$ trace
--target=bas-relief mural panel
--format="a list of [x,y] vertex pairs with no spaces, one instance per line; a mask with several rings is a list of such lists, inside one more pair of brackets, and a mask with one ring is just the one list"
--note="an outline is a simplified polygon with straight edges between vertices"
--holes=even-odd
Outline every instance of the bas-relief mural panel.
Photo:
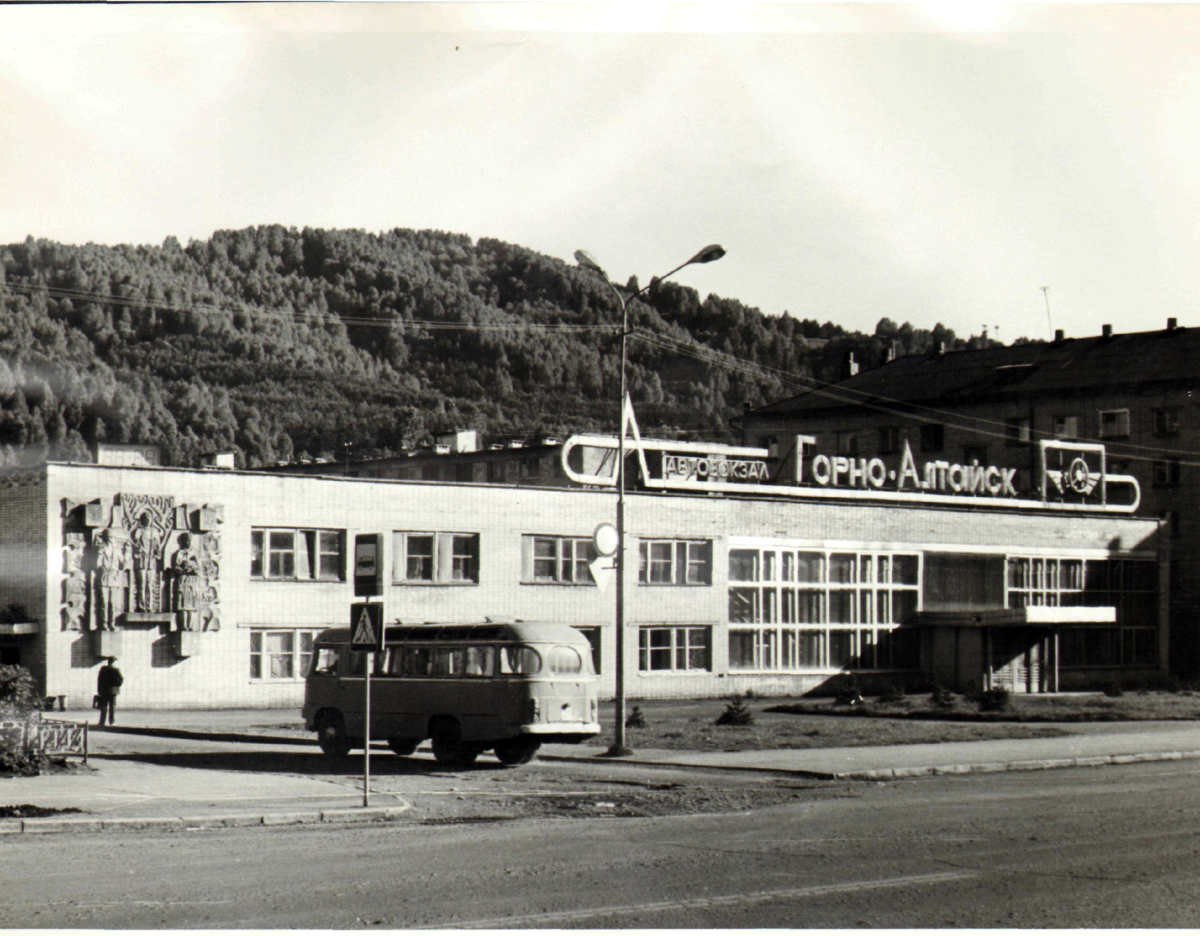
[[220,630],[220,525],[224,520],[224,506],[176,504],[173,497],[121,492],[108,501],[98,499],[85,503],[63,501],[64,533],[62,601],[61,608],[62,628],[71,631],[109,631],[134,624],[164,625],[170,630],[203,632]]

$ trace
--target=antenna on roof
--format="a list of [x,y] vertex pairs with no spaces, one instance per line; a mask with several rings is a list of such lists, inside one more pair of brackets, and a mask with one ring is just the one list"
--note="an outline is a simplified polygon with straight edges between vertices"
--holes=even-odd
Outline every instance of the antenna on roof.
[[1048,296],[1049,287],[1044,285],[1041,289],[1044,295],[1049,329],[1051,334],[1053,335],[1053,328],[1050,307]]

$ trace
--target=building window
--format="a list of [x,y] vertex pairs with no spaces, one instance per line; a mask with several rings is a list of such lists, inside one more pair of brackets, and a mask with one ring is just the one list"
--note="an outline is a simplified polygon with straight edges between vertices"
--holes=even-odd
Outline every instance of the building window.
[[985,443],[984,445],[978,445],[964,446],[963,451],[963,463],[967,465],[977,464],[984,465],[988,465],[988,447]]
[[842,455],[857,455],[859,452],[859,445],[860,431],[844,431],[837,433],[837,454]]
[[527,479],[535,479],[541,476],[541,462],[540,458],[534,457],[528,457],[521,460],[521,477]]
[[1029,419],[1024,417],[1013,417],[1006,420],[1006,442],[1011,445],[1019,445],[1029,443],[1031,439],[1031,423]]
[[880,454],[890,454],[898,452],[900,448],[901,438],[901,431],[899,427],[893,426],[881,427],[878,431],[878,450]]
[[339,530],[271,529],[252,529],[251,534],[251,577],[261,579],[343,581],[345,577],[345,532]]
[[710,540],[641,540],[639,544],[639,585],[711,585],[712,545]]
[[601,674],[601,661],[602,657],[601,646],[601,628],[597,627],[576,627],[587,639],[590,645],[593,669],[596,674]]
[[919,609],[920,567],[918,555],[883,552],[848,552],[762,548],[734,548],[729,552],[729,669],[795,671],[837,669],[916,668],[919,664],[914,634],[897,626]]
[[1130,433],[1130,413],[1128,409],[1100,411],[1100,430],[1099,434],[1101,439],[1127,438]]
[[1153,412],[1153,427],[1155,436],[1174,436],[1178,434],[1178,416],[1176,411],[1167,409],[1158,409]]
[[639,629],[639,670],[645,672],[672,671],[707,671],[711,669],[711,629],[707,627],[683,626],[648,626]]
[[941,452],[944,447],[944,424],[922,424],[920,432],[920,448],[923,453],[930,453]]
[[455,466],[455,481],[461,483],[471,483],[474,479],[474,464],[467,462],[465,463],[457,463]]
[[289,680],[302,679],[307,673],[311,663],[314,641],[317,631],[256,629],[250,631],[250,678],[254,680]]
[[1180,483],[1180,461],[1176,459],[1166,459],[1152,462],[1153,483],[1154,487],[1165,488],[1178,487]]
[[393,537],[393,564],[392,579],[395,584],[474,584],[478,582],[479,570],[479,535],[466,533],[394,532]]
[[589,566],[596,557],[595,550],[590,538],[527,535],[522,537],[522,581],[528,583],[549,583],[587,585],[595,584]]
[[1053,435],[1055,439],[1076,439],[1078,436],[1078,417],[1060,415],[1053,418]]
[[1061,559],[1049,557],[1011,556],[1008,560],[1008,607],[1015,608],[1035,605],[1060,606],[1116,607],[1116,623],[1063,628],[1060,633],[1060,664],[1065,668],[1108,666],[1147,666],[1157,664],[1157,564],[1150,560],[1123,560]]

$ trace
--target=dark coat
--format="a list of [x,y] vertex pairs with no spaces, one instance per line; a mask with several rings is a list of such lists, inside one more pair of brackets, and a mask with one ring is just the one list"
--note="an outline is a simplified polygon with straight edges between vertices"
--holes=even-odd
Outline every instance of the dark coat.
[[111,664],[105,664],[98,673],[97,694],[104,696],[115,696],[119,694],[120,687],[123,683],[123,677],[119,669]]

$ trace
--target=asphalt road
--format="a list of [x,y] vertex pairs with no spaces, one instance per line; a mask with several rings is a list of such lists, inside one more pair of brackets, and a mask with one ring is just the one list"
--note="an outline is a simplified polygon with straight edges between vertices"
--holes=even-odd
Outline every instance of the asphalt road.
[[241,829],[167,833],[107,833],[9,837],[0,849],[0,918],[8,928],[498,928],[1191,927],[1200,923],[1200,763],[1173,763],[841,785],[765,808],[735,813],[642,818],[530,819],[490,822]]

